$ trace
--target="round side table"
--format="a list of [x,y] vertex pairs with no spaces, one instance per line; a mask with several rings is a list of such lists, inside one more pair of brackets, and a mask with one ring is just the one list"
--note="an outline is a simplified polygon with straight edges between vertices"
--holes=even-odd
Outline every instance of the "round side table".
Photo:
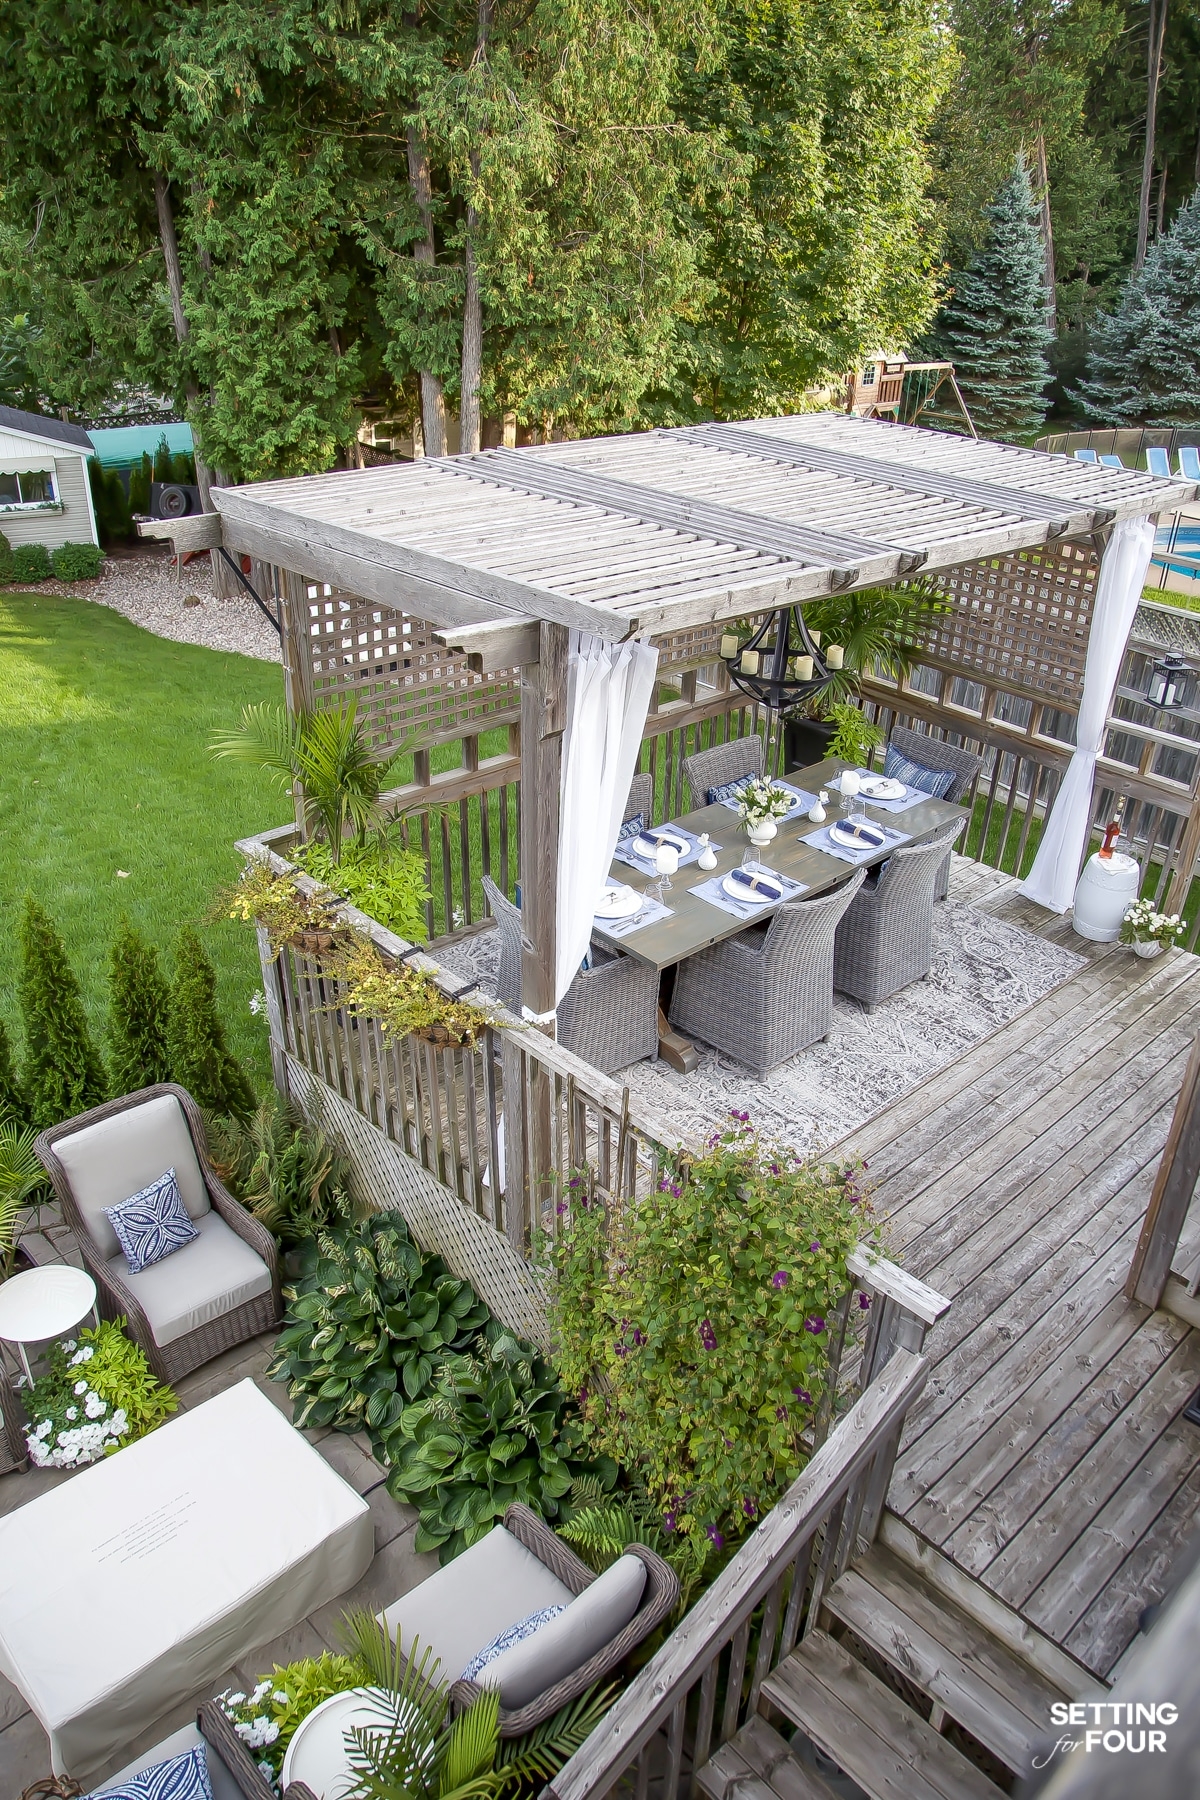
[[49,1264],[12,1276],[0,1286],[0,1340],[15,1344],[27,1379],[32,1384],[33,1379],[25,1348],[26,1344],[62,1337],[91,1312],[97,1323],[95,1282],[85,1271],[66,1264]]

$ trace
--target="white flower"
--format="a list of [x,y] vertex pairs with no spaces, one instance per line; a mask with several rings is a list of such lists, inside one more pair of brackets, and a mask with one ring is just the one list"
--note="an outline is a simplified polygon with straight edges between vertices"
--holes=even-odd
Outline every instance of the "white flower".
[[283,1706],[290,1703],[290,1697],[286,1691],[277,1689],[273,1693],[272,1698],[276,1705]]
[[35,1435],[40,1438],[44,1438],[52,1429],[52,1420],[46,1417],[36,1428]]
[[250,1696],[250,1704],[253,1705],[258,1703],[262,1698],[271,1688],[271,1682],[268,1677],[259,1682],[254,1688]]
[[265,1010],[266,1004],[266,997],[261,989],[253,992],[249,998],[249,1011],[256,1016]]
[[78,1416],[78,1409],[73,1406],[66,1409],[65,1417],[69,1420],[75,1420]]
[[89,1392],[85,1404],[85,1412],[90,1419],[98,1419],[107,1411],[107,1404],[98,1393]]
[[90,1346],[82,1346],[70,1360],[70,1365],[75,1366],[91,1360],[94,1355],[94,1347]]
[[231,1708],[245,1703],[247,1697],[244,1692],[225,1693],[222,1697]]
[[76,1396],[84,1395],[88,1390],[88,1385],[86,1380],[81,1380],[75,1384],[73,1391]]

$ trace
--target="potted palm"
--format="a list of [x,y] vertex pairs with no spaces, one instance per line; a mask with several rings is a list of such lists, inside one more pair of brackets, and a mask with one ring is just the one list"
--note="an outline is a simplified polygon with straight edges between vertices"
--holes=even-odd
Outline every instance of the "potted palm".
[[20,1240],[28,1221],[28,1206],[47,1182],[46,1172],[34,1150],[35,1131],[8,1119],[0,1125],[0,1281],[6,1280],[14,1271],[20,1251]]

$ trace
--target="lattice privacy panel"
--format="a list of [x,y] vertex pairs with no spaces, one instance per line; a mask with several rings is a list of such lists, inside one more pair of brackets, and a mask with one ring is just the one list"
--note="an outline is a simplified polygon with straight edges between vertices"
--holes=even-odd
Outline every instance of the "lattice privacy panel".
[[931,629],[927,641],[929,651],[940,660],[964,671],[1036,694],[1077,705],[1082,686],[1099,565],[1098,555],[1091,545],[1064,543],[974,562],[939,572],[932,578],[953,606]]
[[433,642],[431,626],[404,613],[320,584],[306,582],[304,627],[312,705],[318,709],[340,706],[353,693],[374,747],[382,752],[418,726],[435,741],[472,735],[519,714],[519,678],[516,670],[480,676],[470,672],[465,657]]

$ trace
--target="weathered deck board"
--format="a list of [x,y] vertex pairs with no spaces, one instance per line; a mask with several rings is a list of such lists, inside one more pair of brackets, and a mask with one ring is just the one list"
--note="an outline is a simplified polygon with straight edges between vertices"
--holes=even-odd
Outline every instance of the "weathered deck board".
[[[1200,1333],[1174,1317],[1128,1302],[1122,1291],[1192,1039],[1200,1027],[1200,960],[1177,952],[1145,964],[1109,946],[1089,945],[1016,893],[1015,884],[956,863],[955,895],[1087,955],[1082,970],[959,1061],[870,1121],[838,1147],[867,1160],[893,1249],[912,1272],[952,1298],[952,1307],[926,1339],[932,1379],[909,1418],[888,1504],[944,1556],[1100,1676],[1108,1674],[1136,1631],[1138,1612],[1160,1597],[1200,1499],[1200,1430],[1181,1420],[1181,1409],[1200,1383]],[[1193,1260],[1200,1251],[1200,1219],[1191,1219],[1184,1243]]]

